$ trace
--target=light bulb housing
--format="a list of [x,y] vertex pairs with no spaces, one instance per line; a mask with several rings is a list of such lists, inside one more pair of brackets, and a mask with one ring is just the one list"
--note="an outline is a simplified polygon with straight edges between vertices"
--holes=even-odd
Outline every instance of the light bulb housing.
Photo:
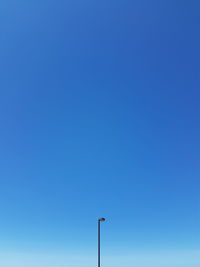
[[98,221],[103,222],[105,221],[105,218],[101,217],[103,218],[99,218]]

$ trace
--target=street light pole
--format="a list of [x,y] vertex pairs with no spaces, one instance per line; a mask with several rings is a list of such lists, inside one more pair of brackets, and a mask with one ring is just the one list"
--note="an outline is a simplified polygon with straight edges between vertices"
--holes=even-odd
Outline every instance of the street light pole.
[[99,218],[98,221],[98,267],[100,267],[100,223],[105,221],[105,218]]

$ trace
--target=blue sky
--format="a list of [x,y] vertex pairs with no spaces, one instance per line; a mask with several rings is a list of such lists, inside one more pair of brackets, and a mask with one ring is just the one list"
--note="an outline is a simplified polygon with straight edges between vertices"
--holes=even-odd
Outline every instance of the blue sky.
[[104,266],[171,267],[195,267],[200,265],[200,199],[199,194],[200,178],[200,119],[200,74],[200,39],[199,35],[200,15],[200,1],[176,1],[140,0],[110,1],[18,0],[1,0],[0,7],[0,187],[0,237],[0,265],[4,267],[61,267],[96,266],[96,221],[99,216],[104,216],[108,219],[102,226],[103,257],[102,262]]

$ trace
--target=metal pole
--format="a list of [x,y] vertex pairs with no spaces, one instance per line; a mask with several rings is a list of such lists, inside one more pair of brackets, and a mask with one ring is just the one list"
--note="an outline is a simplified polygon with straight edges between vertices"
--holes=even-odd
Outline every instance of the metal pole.
[[98,267],[100,267],[100,220],[98,220]]
[[98,267],[100,267],[100,223],[105,221],[105,218],[99,218],[98,221]]

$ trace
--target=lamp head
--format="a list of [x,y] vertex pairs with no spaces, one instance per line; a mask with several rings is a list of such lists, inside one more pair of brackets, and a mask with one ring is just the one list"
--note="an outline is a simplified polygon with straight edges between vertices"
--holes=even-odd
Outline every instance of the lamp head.
[[104,222],[105,220],[105,218],[99,218],[98,221],[100,222]]

